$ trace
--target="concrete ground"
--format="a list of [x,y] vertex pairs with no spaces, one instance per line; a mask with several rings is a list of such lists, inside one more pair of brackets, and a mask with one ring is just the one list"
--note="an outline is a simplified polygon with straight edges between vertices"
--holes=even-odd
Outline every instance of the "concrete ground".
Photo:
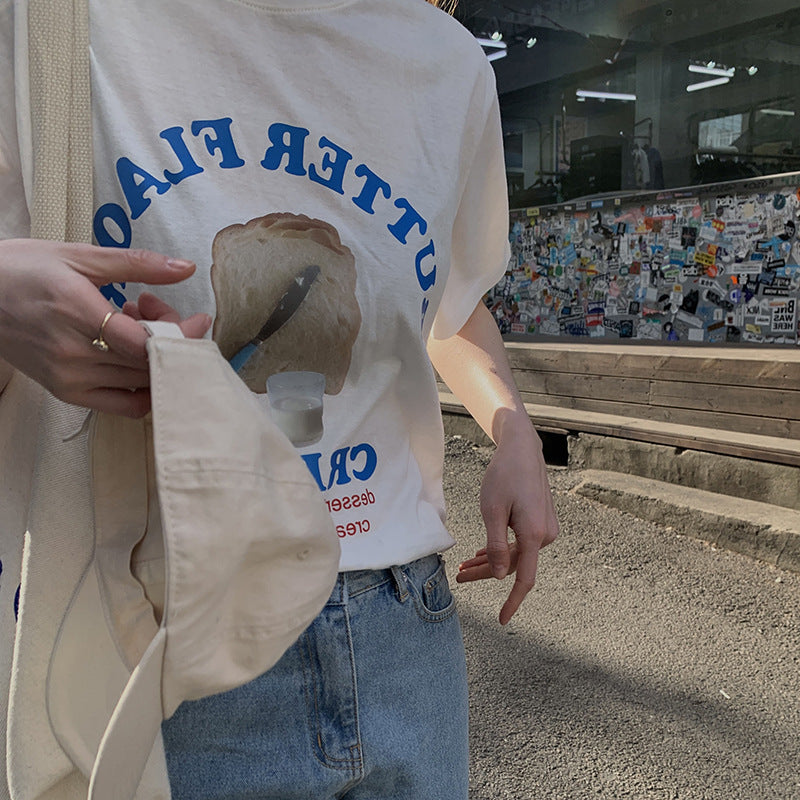
[[[554,467],[551,479],[562,528],[561,537],[542,553],[538,585],[514,620],[504,629],[495,621],[508,586],[495,581],[456,587],[468,656],[472,702],[472,800],[583,800],[600,797],[651,800],[800,800],[800,574],[699,542],[674,524],[646,521],[576,493],[582,473]],[[445,482],[450,508],[449,526],[460,542],[447,554],[450,573],[482,544],[483,531],[477,501],[479,482],[492,451],[452,437],[448,439]]]

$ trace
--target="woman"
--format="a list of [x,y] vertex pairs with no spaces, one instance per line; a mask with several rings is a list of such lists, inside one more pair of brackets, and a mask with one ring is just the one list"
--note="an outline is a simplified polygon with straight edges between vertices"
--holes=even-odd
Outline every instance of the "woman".
[[[214,339],[230,359],[252,340],[257,352],[239,374],[263,400],[265,378],[273,371],[314,368],[327,376],[323,440],[300,451],[331,510],[343,546],[339,582],[326,609],[272,671],[240,689],[182,706],[163,728],[173,798],[466,798],[468,775],[466,679],[461,633],[439,554],[453,544],[444,524],[441,423],[432,364],[498,446],[480,491],[488,545],[458,573],[463,582],[517,573],[499,620],[506,624],[533,585],[539,548],[555,539],[557,528],[539,441],[515,389],[496,326],[480,298],[504,273],[508,257],[506,192],[498,109],[491,68],[473,38],[451,18],[419,0],[93,0],[90,5],[95,177],[94,234],[99,247],[29,240],[14,114],[4,114],[0,124],[7,167],[0,180],[0,384],[20,369],[67,403],[135,417],[148,412],[147,372],[140,318],[179,320],[186,336],[204,336],[215,312]],[[266,324],[308,265],[315,267],[291,314],[264,340]],[[0,1],[2,53],[12,52],[13,4]],[[13,65],[4,63],[0,89],[4,110],[14,106]],[[141,290],[141,283],[159,285],[157,296]]]

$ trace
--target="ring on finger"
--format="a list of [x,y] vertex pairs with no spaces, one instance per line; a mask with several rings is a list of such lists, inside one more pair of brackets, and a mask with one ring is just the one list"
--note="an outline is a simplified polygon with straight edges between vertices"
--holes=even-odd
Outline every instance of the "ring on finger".
[[104,337],[104,332],[106,325],[115,312],[113,310],[109,310],[101,322],[98,335],[91,343],[94,347],[102,352],[106,352],[109,350],[109,346]]

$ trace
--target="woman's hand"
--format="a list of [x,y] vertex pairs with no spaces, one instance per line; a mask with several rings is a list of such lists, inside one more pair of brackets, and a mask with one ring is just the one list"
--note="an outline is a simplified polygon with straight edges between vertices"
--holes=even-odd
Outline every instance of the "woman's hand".
[[[501,624],[507,624],[535,583],[540,549],[556,540],[559,528],[539,439],[527,418],[514,434],[501,439],[484,476],[480,496],[481,510],[486,529],[487,546],[476,553],[475,557],[460,564],[456,580],[461,583],[493,578],[502,579],[515,572],[515,582],[498,616]],[[508,541],[508,527],[514,531],[514,542]]]
[[[461,564],[456,580],[463,583],[494,577],[500,579],[516,571],[514,586],[500,612],[500,623],[506,625],[534,584],[540,549],[555,540],[559,529],[548,481],[540,440],[532,424],[516,386],[498,328],[488,309],[480,302],[458,334],[446,340],[429,340],[428,349],[433,364],[442,378],[497,446],[481,486],[481,509],[487,536],[487,547],[478,551],[475,557]],[[508,527],[515,532],[515,543],[508,542]]]
[[0,240],[0,357],[13,367],[33,378],[58,398],[72,404],[131,417],[142,417],[150,408],[148,365],[145,346],[148,334],[136,320],[139,313],[144,319],[163,319],[179,323],[186,337],[199,338],[210,328],[211,318],[201,313],[182,320],[172,308],[150,296],[144,300],[144,310],[133,314],[112,313],[102,332],[109,349],[104,353],[91,344],[98,337],[103,319],[112,308],[97,288],[112,282],[140,282],[150,284],[172,284],[186,279],[196,270],[193,263],[142,250],[129,250],[37,240]]

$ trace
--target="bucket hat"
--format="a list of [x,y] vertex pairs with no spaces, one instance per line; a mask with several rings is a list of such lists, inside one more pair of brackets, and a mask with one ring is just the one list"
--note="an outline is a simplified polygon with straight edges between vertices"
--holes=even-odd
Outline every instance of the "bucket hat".
[[147,771],[163,768],[159,726],[184,702],[241,686],[273,666],[325,605],[335,582],[339,559],[338,537],[315,482],[292,445],[210,341],[183,339],[179,327],[166,323],[148,323],[152,414],[142,421],[98,413],[92,416],[89,433],[94,522],[94,552],[63,618],[51,653],[46,690],[47,709],[52,731],[64,751],[89,781],[89,800],[132,800]]

